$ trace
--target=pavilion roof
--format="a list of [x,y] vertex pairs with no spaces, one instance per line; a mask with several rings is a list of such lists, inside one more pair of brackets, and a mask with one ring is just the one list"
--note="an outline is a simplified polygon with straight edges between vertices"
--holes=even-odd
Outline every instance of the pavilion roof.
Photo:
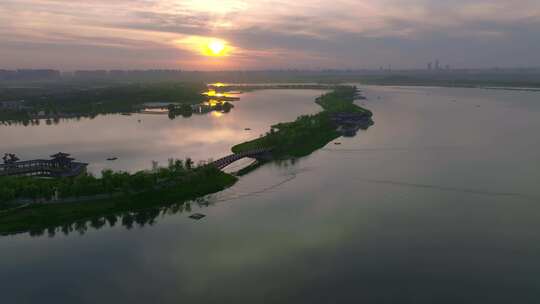
[[71,155],[66,153],[60,152],[58,153],[57,153],[53,155],[52,155],[49,157],[56,158],[63,158],[68,157]]

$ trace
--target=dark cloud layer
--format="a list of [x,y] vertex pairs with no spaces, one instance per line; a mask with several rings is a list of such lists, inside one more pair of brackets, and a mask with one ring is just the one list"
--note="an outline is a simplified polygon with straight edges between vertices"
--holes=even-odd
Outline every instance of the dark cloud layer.
[[[422,67],[429,61],[437,59],[454,66],[486,67],[497,66],[540,66],[540,2],[525,0],[519,2],[496,0],[447,1],[443,0],[338,0],[332,1],[310,0],[289,1],[195,0],[174,1],[170,0],[125,0],[115,1],[95,0],[80,2],[62,0],[4,0],[0,5],[0,68],[35,67],[54,67],[64,69],[91,68],[156,68],[223,69],[278,68],[347,68],[376,67],[390,64],[396,67]],[[215,38],[226,40],[233,50],[228,57],[208,59],[201,55],[198,45]]]

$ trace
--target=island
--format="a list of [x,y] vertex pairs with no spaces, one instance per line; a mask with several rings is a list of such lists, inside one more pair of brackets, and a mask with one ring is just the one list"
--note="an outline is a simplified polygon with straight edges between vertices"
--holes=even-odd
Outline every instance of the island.
[[[145,82],[141,83],[109,83],[105,84],[97,83],[60,83],[55,85],[49,84],[33,87],[0,88],[0,125],[20,124],[27,125],[39,125],[43,119],[46,124],[56,124],[65,119],[95,118],[100,115],[119,114],[128,115],[138,112],[154,114],[168,114],[171,119],[178,117],[189,117],[193,114],[204,114],[214,111],[228,113],[233,107],[232,101],[236,101],[238,97],[216,92],[203,83],[157,82]],[[151,111],[157,109],[164,111]]]
[[355,86],[338,86],[332,91],[317,98],[316,101],[324,110],[314,115],[302,115],[292,122],[280,123],[272,126],[270,130],[263,136],[252,141],[246,142],[232,147],[233,153],[239,153],[263,147],[272,148],[273,159],[283,159],[306,156],[319,149],[340,136],[354,136],[359,129],[366,129],[373,125],[372,112],[354,104],[354,100],[362,98]]
[[54,231],[55,227],[70,230],[73,224],[83,227],[85,222],[119,216],[123,218],[136,218],[136,214],[157,208],[165,208],[169,206],[180,206],[191,200],[221,191],[235,184],[238,178],[234,175],[223,172],[223,168],[242,158],[252,158],[258,160],[255,164],[238,172],[239,175],[245,174],[266,162],[273,160],[292,159],[309,155],[340,136],[354,136],[358,130],[369,128],[373,123],[372,112],[356,105],[353,101],[363,98],[355,86],[335,86],[333,90],[319,97],[314,101],[324,109],[317,114],[300,116],[294,122],[284,122],[274,125],[264,136],[232,147],[232,154],[211,162],[194,164],[191,159],[181,160],[171,159],[167,167],[131,173],[105,170],[99,178],[85,172],[75,176],[62,176],[63,172],[73,172],[72,167],[73,163],[81,166],[86,164],[76,162],[66,153],[56,153],[51,160],[42,160],[42,164],[54,165],[54,170],[46,171],[60,176],[40,175],[48,178],[39,178],[28,176],[30,172],[22,174],[9,173],[21,163],[12,155],[6,155],[8,162],[0,168],[0,228],[0,234],[10,234],[22,232],[38,233],[47,229]]

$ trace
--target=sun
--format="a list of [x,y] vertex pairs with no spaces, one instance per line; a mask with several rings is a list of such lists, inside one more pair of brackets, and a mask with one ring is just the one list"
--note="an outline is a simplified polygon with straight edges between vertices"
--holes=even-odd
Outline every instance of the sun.
[[213,55],[221,55],[225,48],[225,44],[223,42],[217,41],[211,41],[208,46]]
[[221,40],[216,39],[208,42],[205,48],[204,54],[208,56],[220,57],[223,56],[227,55],[228,47],[227,43],[226,42]]
[[216,37],[190,36],[182,39],[178,39],[173,41],[176,46],[180,48],[193,51],[198,53],[204,56],[213,57],[227,57],[236,51],[236,48],[227,41]]

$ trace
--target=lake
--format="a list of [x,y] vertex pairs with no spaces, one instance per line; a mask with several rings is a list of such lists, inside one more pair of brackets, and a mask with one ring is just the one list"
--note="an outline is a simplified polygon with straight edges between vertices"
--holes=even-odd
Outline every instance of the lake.
[[[537,303],[539,298],[540,250],[540,142],[536,136],[540,131],[540,92],[455,88],[360,86],[369,100],[359,102],[374,112],[375,125],[353,138],[341,138],[309,156],[295,161],[268,164],[245,176],[233,187],[205,199],[206,204],[193,204],[180,212],[163,212],[147,225],[100,225],[65,234],[59,231],[52,235],[32,236],[24,234],[0,238],[0,283],[3,303],[392,303]],[[62,122],[55,126],[23,127],[0,127],[0,140],[23,159],[43,156],[61,150],[90,163],[93,173],[105,167],[127,170],[149,169],[151,159],[166,163],[167,158],[191,156],[199,161],[228,154],[231,145],[264,133],[271,124],[293,119],[300,114],[319,111],[313,101],[319,91],[266,90],[243,94],[231,113],[220,116],[195,116],[189,119],[168,120],[166,115],[101,116],[93,120]],[[207,216],[198,222],[187,217],[195,211]],[[120,156],[116,163],[105,162],[107,156]]]
[[[25,126],[20,125],[0,126],[0,138],[5,144],[3,153],[14,153],[23,160],[46,158],[60,151],[69,153],[79,161],[90,163],[88,170],[98,176],[103,168],[133,172],[152,168],[152,160],[166,167],[169,158],[183,158],[190,157],[197,161],[206,161],[210,159],[218,159],[231,153],[230,148],[234,145],[255,138],[269,130],[270,126],[278,122],[294,120],[298,115],[315,113],[321,110],[313,101],[323,91],[309,90],[269,90],[243,93],[240,101],[235,101],[236,107],[228,113],[213,112],[202,115],[194,115],[188,118],[177,117],[173,120],[169,119],[165,111],[160,115],[154,114],[112,115],[98,116],[94,119],[84,118],[79,120],[66,119],[57,124],[48,125],[42,119],[39,126]],[[114,162],[106,159],[118,157]]]

